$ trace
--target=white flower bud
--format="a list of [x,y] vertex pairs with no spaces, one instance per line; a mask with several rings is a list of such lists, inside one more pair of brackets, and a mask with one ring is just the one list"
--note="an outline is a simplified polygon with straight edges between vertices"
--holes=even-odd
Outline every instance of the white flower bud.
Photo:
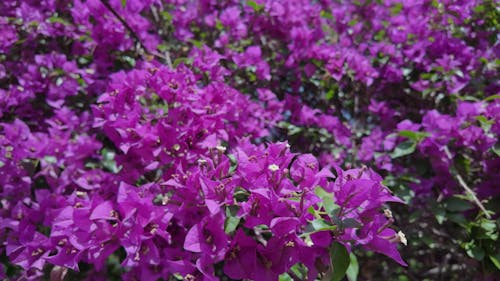
[[384,209],[384,214],[387,218],[391,219],[389,218],[393,218],[393,214],[392,214],[391,210],[387,209]]
[[407,244],[407,239],[405,235],[402,231],[399,231],[397,234],[399,238],[400,242],[406,246]]

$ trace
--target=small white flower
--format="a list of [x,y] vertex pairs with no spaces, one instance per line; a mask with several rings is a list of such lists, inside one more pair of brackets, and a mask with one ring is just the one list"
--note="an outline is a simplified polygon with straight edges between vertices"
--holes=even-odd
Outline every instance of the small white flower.
[[273,172],[277,171],[279,170],[279,166],[275,164],[272,164],[268,166],[268,169]]
[[224,153],[226,151],[226,147],[219,145],[215,147],[217,148],[216,149],[221,152]]
[[76,195],[79,197],[85,197],[87,194],[87,192],[80,191],[76,191]]

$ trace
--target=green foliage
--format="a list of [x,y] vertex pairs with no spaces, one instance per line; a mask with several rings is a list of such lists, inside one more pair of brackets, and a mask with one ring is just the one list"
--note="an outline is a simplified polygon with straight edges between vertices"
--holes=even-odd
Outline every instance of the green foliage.
[[227,234],[234,232],[239,224],[240,220],[240,218],[236,216],[227,216],[225,222],[225,224],[224,229]]
[[328,280],[339,281],[343,279],[349,267],[350,261],[351,261],[350,256],[346,248],[341,243],[335,242],[330,248],[330,255],[331,263],[330,265],[333,271],[329,272],[330,275]]
[[334,216],[336,212],[340,207],[334,203],[334,197],[332,193],[329,193],[319,186],[317,186],[315,190],[315,194],[322,199],[321,203],[320,204],[320,209],[322,206],[326,212],[329,216]]
[[349,255],[350,259],[349,267],[347,269],[346,274],[349,281],[356,281],[358,277],[359,271],[359,264],[356,256],[354,253],[350,253]]
[[263,6],[256,3],[255,1],[249,0],[248,2],[247,0],[247,5],[253,8],[255,12],[259,12],[264,8]]
[[391,153],[391,158],[397,158],[405,156],[411,154],[415,151],[417,143],[415,141],[409,140],[407,141],[405,141],[397,145],[392,154]]

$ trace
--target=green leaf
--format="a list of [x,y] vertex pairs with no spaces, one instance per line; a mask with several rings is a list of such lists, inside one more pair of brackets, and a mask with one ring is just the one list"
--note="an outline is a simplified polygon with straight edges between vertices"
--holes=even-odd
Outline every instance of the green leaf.
[[481,219],[478,226],[481,228],[476,228],[472,231],[474,234],[475,238],[480,239],[484,239],[495,240],[495,242],[498,238],[498,234],[496,225],[495,221],[486,219]]
[[496,230],[496,226],[495,221],[486,219],[483,219],[481,222],[481,226],[485,231],[490,232],[494,232]]
[[438,205],[438,204],[434,202],[435,203],[431,204],[431,210],[434,215],[438,223],[441,224],[447,219],[446,214],[446,210],[441,206],[443,205]]
[[457,224],[463,226],[461,227],[466,227],[466,225],[468,222],[468,221],[462,213],[449,213],[446,215],[449,220],[456,223]]
[[494,153],[498,156],[500,156],[500,142],[498,142],[491,148]]
[[415,151],[416,147],[416,142],[411,140],[408,140],[397,145],[397,147],[396,147],[391,155],[391,158],[397,158],[411,154]]
[[477,102],[481,100],[476,97],[472,96],[465,95],[467,96],[458,96],[456,97],[460,100],[469,101]]
[[396,185],[391,187],[391,189],[394,193],[396,195],[403,200],[406,204],[410,204],[412,199],[415,197],[415,192],[410,188],[408,184],[398,184]]
[[491,101],[496,99],[500,99],[500,94],[495,94],[497,95],[493,95],[488,97],[483,100],[485,101]]
[[382,29],[376,33],[374,37],[374,38],[376,41],[380,41],[383,40],[386,33],[384,29]]
[[177,273],[174,273],[173,276],[176,280],[184,280],[184,278],[181,274]]
[[225,221],[224,230],[226,234],[229,234],[235,231],[240,221],[240,219],[239,217],[231,216],[229,217],[227,217]]
[[173,16],[167,11],[161,11],[160,14],[165,21],[169,23],[171,23],[173,18]]
[[168,46],[164,44],[159,44],[157,47],[157,49],[161,52],[166,52],[168,50]]
[[477,245],[476,245],[473,243],[468,243],[466,246],[466,251],[469,256],[475,259],[480,261],[484,259],[485,253],[483,249]]
[[338,242],[334,242],[329,251],[330,252],[331,266],[332,270],[333,268],[333,273],[331,277],[331,281],[338,281],[342,280],[345,275],[350,263],[350,258],[349,254],[344,246]]
[[217,30],[221,31],[225,28],[224,27],[221,21],[220,20],[216,20],[216,26]]
[[438,223],[441,224],[446,220],[446,215],[444,211],[440,211],[435,214],[435,217]]
[[308,232],[311,233],[323,231],[335,230],[338,227],[334,225],[332,225],[322,218],[318,218],[310,222],[306,229],[306,231],[308,227],[311,231]]
[[475,7],[474,10],[475,13],[481,13],[485,11],[485,6],[483,5],[479,5]]
[[429,133],[425,132],[418,132],[407,130],[402,130],[398,132],[399,137],[400,136],[405,137],[411,140],[418,142],[422,140],[426,137],[429,136]]
[[240,209],[240,207],[236,205],[230,205],[226,207],[225,212],[226,210],[226,215],[227,217],[232,216],[236,216],[238,213]]
[[403,4],[401,3],[397,3],[392,7],[391,8],[391,14],[393,15],[397,15],[401,12],[403,8]]
[[494,122],[493,120],[488,120],[485,116],[481,115],[475,117],[480,123],[481,127],[485,132],[489,132],[489,131],[491,127]]
[[300,263],[297,263],[291,267],[290,270],[293,273],[301,280],[303,280],[307,279],[307,267]]
[[175,59],[173,63],[173,67],[175,68],[182,63],[187,64],[191,64],[192,62],[192,60],[188,58],[184,57],[180,57],[180,58]]
[[335,91],[332,89],[330,89],[325,95],[325,99],[328,101],[332,99],[335,95]]
[[135,59],[131,57],[127,56],[123,56],[122,59],[131,66],[134,67],[136,63]]
[[229,234],[236,230],[237,226],[238,226],[241,219],[241,218],[237,216],[237,214],[240,208],[236,205],[231,205],[226,207],[225,211],[226,215],[226,219],[224,225],[224,229],[227,234]]
[[493,264],[498,268],[496,269],[500,269],[500,263],[498,255],[499,257],[498,253],[497,256],[494,256],[490,255],[489,258]]
[[109,161],[114,159],[115,155],[115,153],[114,152],[109,150],[105,148],[104,147],[101,153],[103,157],[104,162],[105,161]]
[[201,49],[203,46],[203,42],[198,40],[192,39],[188,40],[196,47]]
[[308,212],[313,215],[317,218],[318,218],[320,217],[318,213],[317,215],[317,212],[313,206],[311,206],[308,208]]
[[320,15],[322,18],[329,19],[333,19],[333,17],[331,13],[331,12],[323,10],[321,10]]
[[258,4],[254,1],[247,1],[247,5],[253,8],[254,11],[257,12],[261,11],[264,7],[263,6]]
[[56,16],[58,15],[54,15],[47,19],[51,23],[59,23],[67,26],[72,24],[68,22],[68,21],[63,18]]
[[102,149],[101,154],[103,158],[102,162],[102,166],[108,170],[113,173],[117,173],[120,169],[119,169],[115,160],[114,161],[115,155],[115,153],[105,148]]
[[330,216],[334,215],[336,211],[340,209],[340,206],[339,206],[335,203],[333,199],[334,195],[331,193],[326,192],[324,189],[319,186],[317,186],[315,190],[315,194],[320,198],[322,199],[322,205],[325,210]]
[[236,188],[233,195],[234,200],[238,202],[245,202],[247,201],[250,194],[247,190],[241,187],[236,187]]
[[470,202],[456,197],[451,197],[445,201],[445,207],[448,211],[455,212],[462,212],[473,209],[474,207]]
[[360,228],[362,226],[359,222],[352,218],[347,218],[342,221],[342,227],[345,228]]
[[349,26],[353,26],[357,24],[359,22],[355,19],[351,19],[348,23]]
[[348,267],[346,272],[348,280],[351,281],[356,281],[359,273],[359,264],[356,255],[355,255],[352,253],[351,252],[349,256],[350,258],[350,262],[349,267]]
[[465,154],[458,154],[455,158],[454,160],[457,171],[461,174],[467,176],[471,173],[471,164],[473,160],[470,158]]
[[292,277],[287,273],[286,272],[280,275],[278,280],[281,281],[294,281]]
[[234,173],[238,166],[238,163],[236,158],[233,154],[229,154],[227,155],[230,160],[231,165],[229,170],[228,173],[230,175],[232,175]]
[[126,7],[127,3],[127,0],[121,0],[121,3],[122,7]]
[[303,131],[303,128],[301,127],[295,126],[290,124],[290,125],[287,126],[288,134],[290,136],[297,134]]

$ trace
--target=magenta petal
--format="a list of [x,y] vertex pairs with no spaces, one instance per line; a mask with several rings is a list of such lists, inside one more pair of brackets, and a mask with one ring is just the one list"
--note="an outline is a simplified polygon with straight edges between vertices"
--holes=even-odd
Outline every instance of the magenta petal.
[[300,221],[298,218],[292,217],[280,217],[272,220],[270,224],[270,228],[272,229],[274,235],[281,236],[283,236],[290,233],[295,232],[298,225],[299,225]]
[[51,263],[55,265],[59,265],[60,266],[69,268],[76,271],[80,271],[79,270],[77,259],[78,258],[76,253],[80,253],[78,252],[72,253],[72,249],[68,248],[61,248],[56,255],[48,257],[46,260]]
[[383,237],[375,236],[373,239],[366,247],[366,248],[385,255],[391,258],[403,266],[407,266],[407,264],[402,258],[399,253],[397,249],[397,243],[392,243],[385,238],[394,235],[396,233],[392,230],[386,229],[379,234]]
[[221,211],[220,205],[214,200],[206,199],[205,202],[211,214],[215,214]]
[[113,215],[113,206],[112,202],[108,201],[101,202],[92,212],[90,216],[90,220],[103,219],[112,220],[117,219],[111,215]]
[[188,232],[185,238],[184,247],[184,249],[193,252],[201,252],[201,243],[200,239],[201,239],[199,231],[199,226],[195,224]]

